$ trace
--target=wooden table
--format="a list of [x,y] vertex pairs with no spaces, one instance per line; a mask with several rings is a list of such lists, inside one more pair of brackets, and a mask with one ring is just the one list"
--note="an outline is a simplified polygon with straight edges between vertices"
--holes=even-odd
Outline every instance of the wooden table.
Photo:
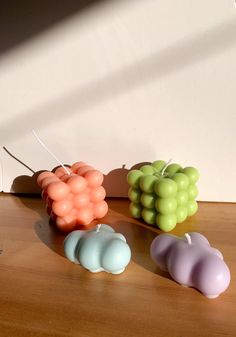
[[5,337],[51,336],[114,337],[122,336],[149,337],[156,336],[160,337],[227,336],[236,336],[236,287],[235,283],[236,263],[236,204],[212,203],[200,203],[198,214],[177,227],[172,233],[182,235],[188,231],[197,231],[207,236],[210,242],[222,252],[231,272],[232,279],[229,289],[216,299],[209,300],[192,288],[185,288],[174,282],[164,273],[157,269],[151,260],[149,250],[152,240],[160,231],[130,217],[128,211],[128,199],[109,199],[109,213],[102,221],[111,225],[125,235],[132,250],[132,260],[123,274],[115,275],[104,273],[92,274],[81,267],[70,262],[63,256],[62,243],[65,236],[50,225],[44,209],[44,203],[40,198],[24,197],[0,194],[0,219],[0,269],[0,336]]

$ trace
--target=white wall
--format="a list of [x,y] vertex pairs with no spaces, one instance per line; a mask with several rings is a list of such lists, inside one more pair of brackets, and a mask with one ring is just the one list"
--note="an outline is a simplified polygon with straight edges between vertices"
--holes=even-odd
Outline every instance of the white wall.
[[[139,162],[173,158],[174,162],[199,168],[201,175],[199,200],[218,201],[236,201],[236,166],[235,151],[236,139],[235,132],[236,122],[235,99],[236,77],[236,9],[234,0],[212,0],[146,1],[136,0],[117,1],[113,0],[95,5],[81,14],[76,13],[39,35],[0,55],[0,136],[1,144],[35,171],[53,168],[56,164],[34,139],[30,131],[33,127],[49,147],[66,163],[84,160],[106,173],[126,165],[126,169]],[[11,157],[1,147],[2,191],[32,191],[31,172]],[[110,195],[124,195],[127,186],[120,188],[115,184],[108,187]]]

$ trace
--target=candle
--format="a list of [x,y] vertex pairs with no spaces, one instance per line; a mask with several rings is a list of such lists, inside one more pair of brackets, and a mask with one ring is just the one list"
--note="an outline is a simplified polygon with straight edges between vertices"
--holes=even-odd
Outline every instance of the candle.
[[66,232],[70,232],[80,225],[87,225],[95,219],[99,219],[105,216],[108,210],[108,206],[104,199],[106,194],[105,190],[102,185],[103,181],[103,174],[97,170],[83,162],[76,162],[70,167],[66,167],[66,172],[64,167],[57,168],[55,172],[44,171],[38,176],[37,181],[42,190],[42,197],[46,202],[47,211],[51,218],[56,224],[59,229]]
[[72,262],[79,264],[93,273],[104,271],[114,274],[119,274],[123,272],[130,261],[131,255],[130,247],[128,245],[124,236],[119,233],[115,233],[112,227],[105,224],[98,224],[94,230],[77,230],[72,232],[65,238],[64,247],[65,256]]
[[173,279],[184,286],[190,287],[194,287],[203,293],[207,298],[215,298],[225,291],[229,285],[230,281],[230,271],[223,259],[221,252],[211,246],[206,238],[202,235],[198,233],[192,232],[180,238],[169,234],[161,234],[154,239],[151,245],[151,257],[160,269],[168,271]]
[[42,189],[42,197],[46,202],[46,208],[48,213],[59,229],[65,232],[69,232],[81,225],[85,226],[89,224],[95,219],[99,219],[105,216],[108,210],[108,206],[104,199],[106,195],[106,192],[102,185],[104,177],[101,172],[83,162],[77,162],[70,166],[65,166],[61,161],[45,144],[34,130],[31,131],[42,147],[54,158],[59,165],[55,172],[45,171],[40,174],[37,179],[37,183]]
[[155,224],[162,230],[168,232],[175,228],[176,224],[185,221],[188,216],[192,216],[197,212],[198,206],[196,200],[195,200],[198,194],[198,190],[196,184],[199,178],[199,174],[196,168],[190,167],[183,168],[178,164],[174,163],[170,164],[160,160],[158,160],[149,165],[144,165],[139,169],[131,170],[127,176],[127,180],[130,187],[128,192],[128,196],[131,202],[129,207],[131,215],[135,218],[141,218],[148,224]]

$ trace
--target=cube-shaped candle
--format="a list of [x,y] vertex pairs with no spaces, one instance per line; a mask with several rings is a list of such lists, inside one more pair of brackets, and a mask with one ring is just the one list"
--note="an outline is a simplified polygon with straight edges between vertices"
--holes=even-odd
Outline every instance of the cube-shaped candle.
[[42,197],[46,202],[47,211],[51,218],[62,231],[69,232],[82,225],[85,226],[91,223],[95,219],[99,219],[105,216],[108,210],[108,206],[104,199],[106,195],[105,189],[102,185],[104,177],[101,172],[83,162],[76,162],[70,167],[66,167],[66,172],[64,167],[60,167],[55,170],[55,172],[45,171],[40,174],[37,179],[37,183],[42,189]]
[[141,218],[148,224],[156,225],[162,230],[167,232],[172,230],[176,225],[177,223],[181,223],[186,220],[187,217],[193,215],[197,212],[198,206],[196,200],[195,200],[198,194],[198,189],[196,185],[199,178],[199,173],[197,169],[192,167],[188,167],[182,168],[179,164],[173,163],[168,165],[163,160],[158,160],[149,165],[144,165],[139,169],[131,170],[127,176],[127,180],[130,187],[128,192],[128,196],[131,202],[129,207],[131,215],[135,218]]

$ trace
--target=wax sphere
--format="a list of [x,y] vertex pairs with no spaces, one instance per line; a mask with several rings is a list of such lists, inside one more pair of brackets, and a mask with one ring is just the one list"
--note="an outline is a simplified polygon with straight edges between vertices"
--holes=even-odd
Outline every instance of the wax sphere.
[[77,194],[82,192],[86,189],[87,185],[87,183],[86,179],[80,176],[75,175],[73,176],[72,176],[68,179],[67,184],[69,188],[72,193]]
[[176,173],[172,176],[172,180],[176,182],[178,191],[185,190],[188,188],[189,184],[189,180],[188,176],[182,173]]
[[77,223],[81,225],[87,225],[94,219],[93,212],[91,208],[87,207],[88,208],[82,208],[78,210],[77,215]]
[[72,201],[67,199],[62,199],[64,200],[55,201],[53,202],[52,207],[52,211],[58,216],[63,216],[61,217],[68,215],[71,211],[73,207],[73,205]]
[[183,173],[188,176],[191,184],[195,184],[198,181],[199,177],[199,173],[197,169],[192,167],[187,167],[183,169],[182,172]]
[[69,192],[69,188],[67,184],[63,182],[59,181],[55,181],[57,182],[53,182],[48,185],[47,191],[49,198],[53,199],[54,200],[62,200],[68,196]]
[[182,169],[182,168],[179,164],[173,163],[169,165],[168,165],[166,169],[165,168],[165,172],[166,172],[170,175],[172,175],[176,173]]
[[136,188],[134,188],[130,187],[128,191],[128,196],[131,201],[136,202],[136,203],[140,201],[141,193],[140,189]]
[[156,169],[151,165],[143,165],[140,169],[140,171],[144,173],[146,175],[153,175],[156,171]]
[[154,189],[158,196],[163,198],[174,197],[176,197],[175,196],[177,192],[177,186],[176,182],[168,178],[164,178],[159,181],[156,182],[155,185]]
[[93,188],[90,193],[90,200],[95,203],[99,202],[100,201],[104,200],[105,196],[106,196],[106,192],[103,186],[100,186]]
[[140,218],[141,216],[142,206],[138,203],[131,202],[129,206],[129,208],[131,215],[135,218]]
[[156,170],[157,172],[161,172],[165,166],[166,164],[166,162],[162,160],[157,160],[153,162],[152,165]]
[[154,208],[150,209],[152,208],[143,208],[142,212],[141,213],[143,218],[146,223],[151,225],[155,224],[156,220],[156,217],[157,213],[155,209]]
[[167,214],[174,213],[176,211],[177,207],[177,203],[176,198],[172,197],[168,198],[157,198],[155,204],[156,210],[161,213],[163,214]]
[[196,198],[198,194],[198,190],[197,186],[192,184],[192,185],[189,186],[188,191],[189,199],[194,199]]
[[133,170],[129,172],[127,176],[127,181],[130,186],[134,188],[139,188],[139,181],[141,177],[142,175],[143,177],[143,172],[139,170]]
[[166,232],[170,231],[175,228],[177,222],[177,218],[175,214],[169,214],[165,215],[161,214],[157,214],[156,220],[156,224],[158,225],[160,229]]
[[149,193],[142,193],[141,197],[141,201],[140,199],[142,205],[147,208],[154,208],[155,204],[155,198],[156,200],[155,194]]
[[61,166],[59,167],[55,170],[55,175],[59,178],[61,178],[64,174],[68,174],[68,172],[70,173],[72,172],[71,169],[72,168],[66,167],[66,171],[65,168]]
[[69,214],[69,215],[62,217],[57,217],[56,220],[56,224],[59,229],[64,232],[71,232],[76,227],[77,221],[76,217],[72,214],[73,215]]
[[74,206],[79,209],[87,207],[90,201],[89,194],[87,193],[81,193],[74,196]]
[[60,177],[60,180],[63,182],[67,183],[68,180],[73,176],[74,176],[73,172],[72,174],[69,174],[65,173],[64,175]]
[[178,193],[177,191],[176,197],[177,205],[180,206],[186,205],[189,199],[188,194],[188,192],[186,191],[179,191]]
[[156,177],[152,175],[145,175],[141,177],[140,178],[139,185],[142,191],[147,192],[145,193],[150,193],[154,191],[154,187],[156,182],[158,181],[157,177]]
[[85,166],[79,167],[76,172],[77,174],[83,176],[88,172],[92,170],[94,170],[94,168],[92,166],[86,165]]
[[87,165],[87,164],[81,161],[74,163],[71,167],[72,172],[76,173],[76,172],[79,168]]
[[101,201],[95,204],[94,205],[93,213],[95,218],[100,218],[104,217],[107,213],[108,209],[108,207],[107,203],[103,200],[104,201]]
[[103,182],[104,177],[102,173],[100,171],[94,170],[88,170],[90,171],[86,172],[84,176],[88,183],[88,185],[90,188],[94,188],[100,186]]
[[186,219],[188,215],[188,211],[187,207],[178,207],[176,211],[177,223],[181,223],[186,220]]
[[41,183],[41,188],[43,189],[47,189],[47,188],[51,183],[59,181],[57,182],[61,181],[54,175],[52,176],[50,176],[43,179]]
[[187,205],[188,211],[188,216],[192,216],[193,215],[197,212],[198,208],[198,205],[196,201],[194,200],[190,200]]
[[42,189],[42,181],[46,178],[50,177],[54,177],[55,176],[53,172],[45,171],[41,173],[40,173],[37,178],[37,183]]

